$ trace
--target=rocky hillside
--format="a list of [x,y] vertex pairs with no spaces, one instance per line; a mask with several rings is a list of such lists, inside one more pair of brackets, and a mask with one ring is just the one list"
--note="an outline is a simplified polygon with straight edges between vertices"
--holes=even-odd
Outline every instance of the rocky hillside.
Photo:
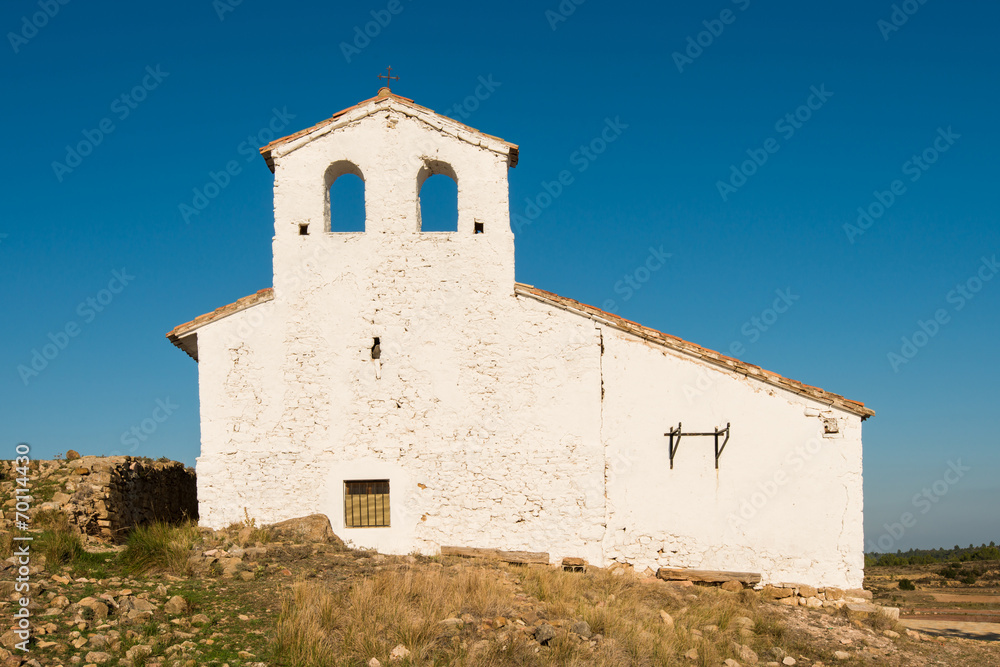
[[[1,466],[0,486],[8,495],[0,535],[0,604],[0,665],[130,667],[394,665],[542,666],[551,665],[872,665],[1000,665],[1000,644],[928,637],[898,626],[898,610],[873,606],[867,591],[844,591],[791,584],[754,591],[732,581],[719,588],[638,576],[626,568],[577,571],[457,557],[390,556],[347,548],[333,533],[325,516],[313,516],[261,528],[251,517],[220,532],[197,527],[194,472],[177,462],[126,457],[81,457],[70,451],[65,460],[32,462],[29,472],[30,494],[14,498],[19,474],[10,461]],[[27,531],[13,527],[17,500],[31,504]]]
[[[904,630],[886,615],[848,604],[823,606],[818,591],[777,591],[728,590],[639,577],[623,569],[568,572],[546,566],[525,566],[456,557],[389,556],[349,549],[334,537],[324,516],[262,528],[249,519],[224,531],[156,526],[135,531],[127,546],[76,548],[56,521],[39,528],[30,567],[32,636],[27,654],[13,648],[19,637],[10,630],[0,636],[2,665],[65,666],[145,666],[410,665],[712,665],[1000,665],[1000,645],[961,639],[935,640]],[[17,564],[14,556],[3,561],[1,616],[11,620],[19,604],[13,583]]]

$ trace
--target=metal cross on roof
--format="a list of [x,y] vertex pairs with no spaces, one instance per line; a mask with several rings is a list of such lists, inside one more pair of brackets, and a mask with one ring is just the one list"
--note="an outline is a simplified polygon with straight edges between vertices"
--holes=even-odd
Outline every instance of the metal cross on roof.
[[391,73],[392,68],[388,66],[387,71],[387,75],[383,75],[379,74],[378,77],[380,79],[386,79],[386,88],[388,88],[390,84],[390,80],[399,80],[399,76],[392,76]]

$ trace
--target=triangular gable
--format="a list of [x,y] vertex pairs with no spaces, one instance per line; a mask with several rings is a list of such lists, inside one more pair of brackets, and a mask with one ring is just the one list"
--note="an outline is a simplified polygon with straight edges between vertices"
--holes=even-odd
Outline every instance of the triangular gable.
[[516,167],[519,155],[518,146],[439,114],[430,109],[416,104],[410,99],[391,93],[387,88],[382,88],[376,97],[361,102],[336,113],[328,119],[290,135],[274,140],[259,150],[273,174],[275,157],[286,155],[333,130],[357,121],[365,117],[389,108],[419,120],[435,129],[477,146],[481,146],[508,157],[510,168]]

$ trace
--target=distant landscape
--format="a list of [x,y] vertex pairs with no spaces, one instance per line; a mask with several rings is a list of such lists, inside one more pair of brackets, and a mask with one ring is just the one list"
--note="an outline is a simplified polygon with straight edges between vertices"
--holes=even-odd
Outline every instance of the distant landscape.
[[938,563],[961,563],[983,561],[1000,561],[1000,550],[992,540],[988,545],[984,543],[978,547],[971,544],[965,548],[956,545],[950,549],[911,549],[905,552],[899,551],[892,553],[865,553],[865,567],[881,566],[926,565]]
[[1000,550],[994,542],[977,546],[930,549],[914,549],[892,553],[870,553],[865,556],[865,587],[873,592],[875,600],[881,604],[899,607],[901,623],[910,628],[936,636],[961,636],[996,641],[1000,640]]

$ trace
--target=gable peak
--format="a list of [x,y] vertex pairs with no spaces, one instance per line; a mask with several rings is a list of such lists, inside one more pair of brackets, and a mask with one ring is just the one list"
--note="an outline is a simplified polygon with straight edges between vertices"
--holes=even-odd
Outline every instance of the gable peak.
[[326,120],[287,136],[275,140],[259,149],[272,173],[274,172],[274,159],[291,152],[315,138],[337,128],[342,127],[382,110],[393,109],[423,122],[438,130],[507,156],[510,168],[516,167],[519,157],[519,149],[517,145],[483,132],[415,103],[412,99],[394,93],[385,85],[378,90],[376,96],[339,111]]

